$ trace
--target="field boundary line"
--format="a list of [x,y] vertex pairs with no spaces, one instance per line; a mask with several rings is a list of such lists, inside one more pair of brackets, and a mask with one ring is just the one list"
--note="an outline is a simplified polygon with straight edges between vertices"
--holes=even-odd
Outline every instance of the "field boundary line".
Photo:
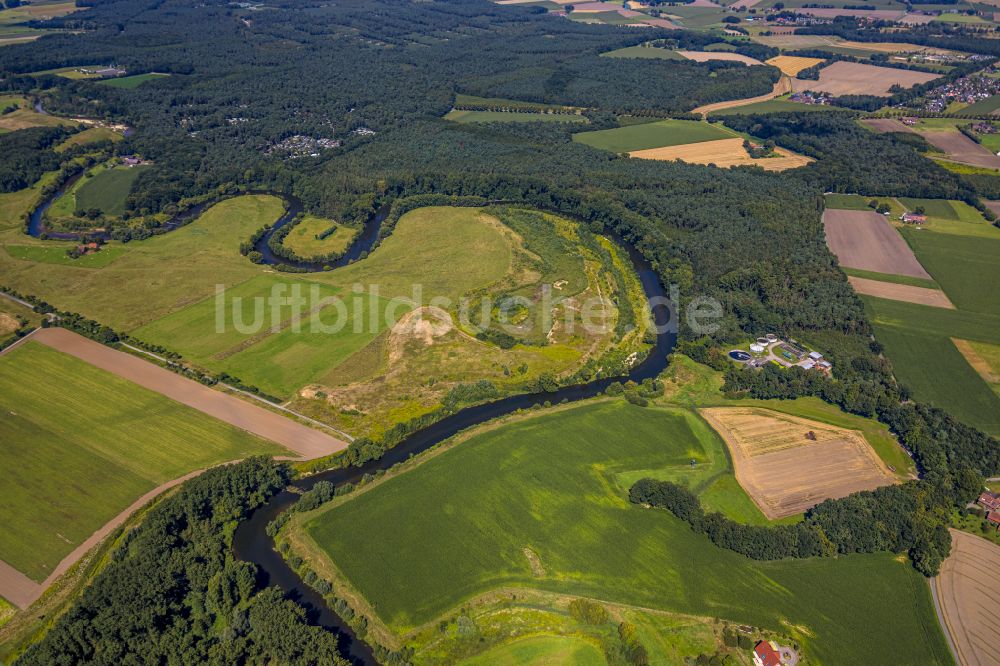
[[[220,381],[219,386],[223,387],[233,392],[242,394],[276,409],[286,412],[326,430],[331,431],[348,440],[349,442],[353,442],[355,438],[347,433],[322,422],[316,420],[288,408],[283,405],[273,402],[250,392]],[[170,361],[164,357],[124,342],[119,342],[122,346],[134,351],[145,355],[164,363],[169,363]]]
[[326,456],[348,448],[347,442],[334,436],[242,400],[235,396],[210,388],[136,356],[106,346],[66,329],[58,328],[46,328],[38,330],[34,340],[61,352],[69,354],[92,365],[175,401],[204,413],[240,429],[276,443],[305,460]]
[[33,337],[41,328],[35,328],[27,334],[0,351],[0,356],[1,356],[22,345],[27,341]]

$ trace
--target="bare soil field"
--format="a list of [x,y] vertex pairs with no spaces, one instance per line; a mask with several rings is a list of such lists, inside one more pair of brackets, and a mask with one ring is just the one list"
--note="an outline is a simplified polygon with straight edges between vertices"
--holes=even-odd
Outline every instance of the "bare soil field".
[[748,9],[755,6],[763,0],[736,0],[738,1],[728,6],[732,9],[739,10]]
[[819,58],[801,57],[780,55],[769,59],[765,63],[777,67],[784,75],[793,76],[804,70],[824,62]]
[[767,518],[773,520],[801,513],[827,499],[844,497],[857,491],[868,490],[894,483],[896,479],[859,432],[845,429],[756,407],[719,407],[699,410],[707,421],[724,439],[732,455],[736,478]]
[[948,309],[956,309],[943,290],[900,284],[849,276],[849,281],[857,293],[893,300],[908,302]]
[[1000,168],[1000,157],[956,130],[957,131],[931,131],[917,132],[931,144],[946,154],[950,160],[970,165],[991,168]]
[[875,118],[871,119],[865,119],[861,120],[862,123],[875,130],[882,133],[895,132],[913,132],[912,128],[906,125],[897,119],[887,118]]
[[711,164],[721,168],[749,165],[757,165],[769,171],[782,171],[803,166],[813,161],[812,159],[781,148],[774,149],[780,157],[752,159],[743,147],[743,139],[732,138],[636,151],[629,153],[631,157],[666,161],[679,160],[687,163],[707,165]]
[[681,26],[667,19],[659,18],[650,18],[643,21],[647,25],[669,29],[681,29]]
[[985,205],[994,213],[1000,215],[1000,201],[984,201]]
[[761,61],[741,54],[722,51],[714,52],[690,51],[677,51],[677,53],[690,60],[701,62],[707,62],[713,60],[741,62],[749,66],[756,65],[764,65]]
[[859,94],[876,96],[889,94],[889,89],[895,85],[907,88],[939,78],[937,74],[889,68],[844,61],[838,61],[820,70],[820,77],[818,81],[800,80],[793,81],[793,88],[796,92],[805,90],[822,91],[837,95]]
[[880,273],[902,275],[926,279],[931,278],[903,239],[889,223],[884,216],[872,211],[828,210],[823,212],[823,221],[828,245],[843,266]]
[[1000,607],[1000,547],[978,536],[951,529],[953,551],[945,561],[938,576],[933,579],[932,584],[945,627],[963,666],[995,666],[1000,663],[1000,625],[997,621],[997,612]]
[[700,114],[704,116],[710,115],[713,112],[721,110],[769,100],[783,95],[792,91],[792,85],[790,79],[783,75],[780,80],[775,84],[771,92],[757,97],[735,100],[731,100],[704,105],[693,109],[692,113]]
[[118,351],[62,328],[48,328],[36,330],[31,339],[78,358],[100,368],[237,427],[282,445],[305,459],[317,458],[345,449],[348,443],[319,430],[314,429],[225,393],[210,388],[134,356]]

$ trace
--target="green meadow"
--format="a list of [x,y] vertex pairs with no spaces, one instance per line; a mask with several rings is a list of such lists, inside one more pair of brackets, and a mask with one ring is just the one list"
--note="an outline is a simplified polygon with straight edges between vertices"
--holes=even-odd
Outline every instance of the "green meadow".
[[100,210],[106,215],[115,217],[121,215],[124,211],[127,197],[135,180],[147,166],[137,166],[133,167],[117,167],[105,170],[83,183],[76,191],[76,208],[86,210],[95,208]]
[[82,256],[76,259],[71,258],[65,253],[73,246],[64,244],[52,245],[4,245],[4,249],[12,258],[39,263],[57,264],[71,266],[79,268],[102,268],[110,264],[126,251],[123,247],[115,246],[105,246],[99,252]]
[[[623,401],[602,401],[535,415],[478,434],[380,485],[304,517],[304,532],[324,551],[394,633],[405,634],[498,587],[522,587],[585,596],[653,609],[726,619],[784,633],[792,631],[816,663],[947,664],[952,662],[935,618],[927,582],[901,560],[884,554],[758,563],[715,546],[667,512],[643,509],[627,502],[627,483],[638,475],[664,472],[682,475],[685,466],[705,455],[706,445],[693,428],[690,411],[635,407]],[[534,570],[524,552],[527,547],[538,557]]]
[[95,531],[145,493],[163,483],[197,469],[255,454],[283,454],[282,448],[46,346],[30,342],[0,357],[0,445],[8,471],[0,479],[0,519],[5,527],[0,534],[0,558],[38,582],[45,579],[58,562]]
[[741,115],[792,112],[835,112],[845,110],[840,108],[827,105],[818,105],[793,102],[783,98],[778,98],[720,110],[712,112],[711,116]]
[[622,153],[653,148],[732,138],[737,135],[721,127],[700,121],[678,120],[669,119],[655,122],[597,131],[577,133],[573,135],[573,140],[600,149],[618,153]]
[[661,48],[638,45],[622,48],[600,54],[605,57],[624,58],[654,59],[671,60],[685,60],[684,57],[672,50]]
[[603,654],[599,647],[581,638],[572,636],[535,636],[514,641],[505,645],[501,645],[473,658],[459,662],[464,666],[523,666],[527,665],[548,666],[602,666],[607,663]]
[[534,112],[479,111],[475,110],[461,110],[453,109],[443,117],[447,120],[462,123],[516,122],[550,122],[573,123],[586,123],[590,121],[584,116],[575,114]]
[[132,89],[150,81],[169,76],[168,74],[160,73],[146,73],[142,74],[115,78],[105,79],[98,82],[99,85],[105,85],[111,87],[126,89]]
[[[335,223],[331,220],[307,214],[299,223],[295,225],[285,238],[283,244],[303,257],[326,255],[332,252],[345,252],[359,232],[355,228]],[[330,229],[335,228],[334,232],[322,239],[316,237]]]
[[901,232],[920,262],[947,294],[956,307],[965,311],[1000,315],[1000,235],[996,238],[977,237],[938,233],[921,230],[902,228]]

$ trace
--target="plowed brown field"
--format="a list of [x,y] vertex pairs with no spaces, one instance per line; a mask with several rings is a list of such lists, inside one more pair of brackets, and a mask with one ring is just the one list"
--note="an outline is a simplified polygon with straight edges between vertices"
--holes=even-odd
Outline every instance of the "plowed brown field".
[[870,211],[857,211],[828,209],[822,214],[828,245],[843,266],[867,271],[931,279],[904,240],[881,214]]
[[996,620],[1000,606],[1000,546],[974,535],[952,529],[952,552],[942,565],[940,573],[932,582],[944,622],[962,666],[997,666],[1000,662],[1000,623]]
[[886,282],[850,276],[849,281],[857,293],[893,300],[908,302],[949,309],[956,309],[945,293],[938,289],[920,287],[909,285]]

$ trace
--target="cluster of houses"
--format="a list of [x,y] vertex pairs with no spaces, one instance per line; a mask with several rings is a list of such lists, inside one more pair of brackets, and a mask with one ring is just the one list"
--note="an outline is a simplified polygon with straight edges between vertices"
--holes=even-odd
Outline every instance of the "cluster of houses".
[[328,138],[318,138],[297,134],[284,139],[267,150],[268,154],[281,152],[287,153],[289,158],[304,157],[318,157],[322,151],[339,147],[343,143],[339,140]]
[[804,91],[793,93],[789,98],[790,101],[806,104],[817,105],[827,105],[831,103],[833,96],[827,92]]
[[958,102],[972,104],[1000,93],[1000,79],[976,74],[960,78],[937,87],[925,94],[925,109],[934,112],[944,112],[951,103]]
[[905,212],[900,218],[902,222],[919,226],[925,224],[927,220],[927,216],[923,214],[911,212]]
[[983,491],[977,500],[977,504],[986,509],[986,519],[992,524],[997,525],[997,529],[1000,530],[1000,495],[985,491]]
[[753,653],[753,662],[755,666],[791,666],[798,661],[797,654],[790,648],[779,645],[773,641],[766,641],[762,640],[755,645]]

